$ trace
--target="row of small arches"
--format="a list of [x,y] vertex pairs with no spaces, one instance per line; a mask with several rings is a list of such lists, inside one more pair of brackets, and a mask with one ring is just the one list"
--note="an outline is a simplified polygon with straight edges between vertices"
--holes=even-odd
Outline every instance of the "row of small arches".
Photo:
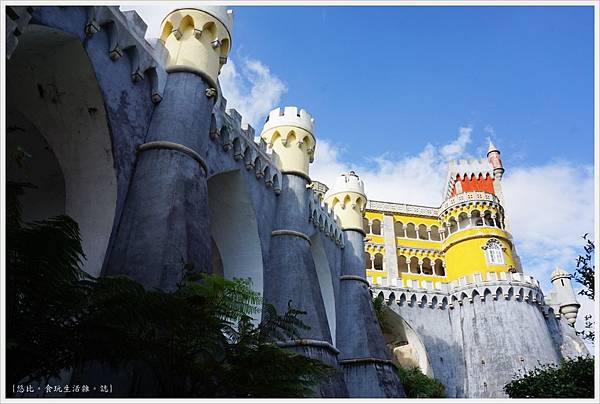
[[468,212],[461,212],[456,219],[456,216],[451,216],[448,221],[442,223],[442,227],[447,229],[447,234],[452,234],[460,230],[476,227],[494,227],[502,229],[505,229],[504,216],[499,213],[495,213],[489,210],[482,211],[475,209]]
[[[442,276],[446,275],[444,262],[440,259],[436,259],[432,261],[432,259],[426,257],[422,259],[414,256],[407,259],[407,257],[403,255],[397,256],[398,272],[401,273],[405,273],[429,275]],[[365,262],[367,270],[384,270],[384,259],[383,254],[379,253],[372,254],[369,252],[365,252]]]
[[[281,192],[280,172],[274,167],[270,163],[257,149],[259,145],[255,145],[250,144],[251,140],[244,140],[240,134],[236,136],[236,132],[227,128],[224,124],[220,131],[215,130],[211,138],[215,141],[221,141],[223,148],[226,152],[233,148],[233,156],[236,161],[242,161],[247,171],[253,170],[257,179],[264,179],[265,187],[273,189],[277,195]],[[214,122],[210,124],[215,126]]]
[[472,303],[479,301],[483,302],[487,301],[510,300],[529,303],[533,304],[544,305],[544,298],[541,292],[530,289],[520,288],[515,292],[515,288],[511,287],[506,288],[498,287],[495,289],[486,288],[482,290],[478,289],[474,289],[468,293],[465,291],[449,296],[442,296],[428,294],[410,293],[406,293],[402,292],[397,299],[395,293],[386,294],[381,290],[376,297],[384,301],[389,305],[396,304],[400,306],[439,308],[444,309],[448,307],[452,309],[458,305],[462,306],[465,302]]
[[[461,230],[473,227],[496,227],[501,229],[505,229],[504,216],[486,209],[483,213],[476,209],[469,212],[462,212],[458,215],[458,219],[453,216],[449,218],[448,222],[443,222],[441,228],[436,225],[428,226],[424,224],[417,225],[410,222],[405,224],[399,220],[394,223],[394,231],[395,237],[433,241],[440,241],[445,239],[449,235]],[[380,219],[374,219],[370,222],[367,218],[363,218],[363,228],[366,234],[382,235],[382,225]]]

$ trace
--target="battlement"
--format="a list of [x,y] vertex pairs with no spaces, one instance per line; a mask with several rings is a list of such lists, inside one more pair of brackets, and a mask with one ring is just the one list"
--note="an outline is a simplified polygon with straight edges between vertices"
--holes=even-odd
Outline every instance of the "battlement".
[[[111,60],[115,61],[126,56],[130,63],[131,70],[130,74],[132,82],[137,83],[147,79],[150,83],[152,88],[150,96],[153,103],[158,103],[162,100],[167,76],[165,69],[166,60],[165,55],[166,51],[162,43],[150,44],[144,37],[147,28],[146,24],[134,10],[121,12],[118,6],[91,6],[85,8],[87,14],[85,26],[81,28],[86,36],[90,37],[104,29],[108,39],[108,46],[107,53]],[[18,38],[26,29],[35,7],[10,7],[6,15],[12,17],[7,19],[7,47],[7,57],[10,58],[11,52],[15,49],[18,42]],[[12,22],[16,17],[16,23]]]
[[[532,276],[516,272],[490,272],[484,273],[476,273],[464,276],[449,282],[437,282],[425,280],[407,279],[392,279],[390,284],[382,284],[381,286],[414,290],[422,290],[439,292],[451,294],[464,288],[478,287],[490,283],[497,283],[508,282],[512,284],[519,283],[530,287],[539,289],[541,292],[539,281]],[[376,287],[380,284],[369,282]]]
[[343,174],[337,177],[335,183],[327,192],[326,198],[336,194],[341,193],[350,192],[359,194],[364,195],[364,184],[362,180],[356,175],[354,171],[350,171],[349,173]]
[[242,117],[236,109],[226,109],[227,100],[223,97],[219,97],[219,101],[215,105],[213,112],[211,123],[210,136],[211,140],[221,145],[223,151],[228,152],[232,149],[232,156],[235,160],[243,163],[246,170],[250,171],[254,171],[257,180],[262,180],[267,188],[271,188],[276,194],[280,194],[281,190],[281,172],[274,161],[277,157],[273,151],[269,152],[265,141],[260,138],[255,138],[255,130],[250,124],[242,124]]
[[543,293],[539,286],[539,282],[532,277],[522,274],[514,273],[500,279],[491,278],[484,281],[472,282],[461,284],[455,282],[445,283],[439,282],[435,284],[422,281],[420,286],[371,285],[372,293],[390,304],[396,303],[401,306],[406,305],[413,307],[425,307],[451,310],[466,304],[472,304],[476,301],[484,302],[502,300],[510,300],[538,305],[545,316],[552,314],[559,318],[561,314],[547,303]]
[[328,205],[327,203],[322,202],[317,193],[314,189],[311,189],[311,196],[309,209],[310,213],[309,221],[313,224],[314,227],[324,232],[324,234],[332,240],[335,240],[336,244],[343,248],[344,244],[343,232],[339,223],[339,219]]
[[[489,161],[485,158],[478,159],[469,159],[451,160],[448,164],[448,172],[446,184],[446,188],[444,192],[444,197],[447,198],[451,197],[456,192],[455,185],[457,178],[468,180],[475,175],[475,179],[484,178],[494,178],[493,168]],[[462,193],[460,189],[457,193]]]
[[484,175],[488,173],[492,175],[492,170],[493,168],[489,162],[486,158],[481,158],[479,159],[462,159],[450,160],[448,163],[448,171],[451,176],[456,177],[457,174],[462,176],[466,175],[469,176],[472,174],[478,175],[480,174]]
[[297,110],[299,109],[294,106],[287,106],[283,108],[278,107],[272,110],[267,117],[263,129],[263,133],[273,128],[280,126],[292,126],[301,128],[314,135],[314,127],[315,121],[311,114],[304,109]]
[[428,217],[438,217],[439,213],[439,208],[408,204],[369,200],[367,203],[366,208],[368,210],[384,211],[385,212]]
[[[196,10],[210,15],[222,23],[225,28],[228,32],[231,39],[231,35],[234,17],[233,10],[228,9],[223,6],[218,6],[204,5],[200,8],[196,7],[186,7],[182,8],[174,9],[168,14],[170,14],[187,10]],[[161,24],[170,17],[169,15],[166,15],[161,22]]]
[[494,204],[500,207],[500,201],[498,197],[490,193],[486,192],[474,191],[476,192],[464,192],[456,195],[450,198],[445,200],[442,204],[439,209],[439,214],[440,216],[447,210],[459,205],[467,206],[481,202],[485,204]]

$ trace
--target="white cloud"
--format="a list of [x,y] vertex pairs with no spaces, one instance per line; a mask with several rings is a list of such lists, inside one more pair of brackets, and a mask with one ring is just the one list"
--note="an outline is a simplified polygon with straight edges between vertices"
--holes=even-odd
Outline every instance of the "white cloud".
[[338,149],[336,145],[325,139],[318,139],[315,153],[315,162],[311,168],[311,178],[331,185],[340,174],[351,169],[355,170],[364,181],[366,193],[370,199],[435,206],[439,206],[442,200],[442,194],[447,173],[447,164],[449,159],[468,156],[467,147],[471,140],[472,127],[460,127],[458,137],[447,144],[437,147],[431,144],[425,145],[422,151],[415,155],[406,156],[398,160],[392,160],[385,155],[377,156],[361,162],[349,163],[343,159],[343,150]]
[[227,99],[227,108],[235,108],[243,116],[243,121],[251,124],[258,131],[262,130],[262,125],[269,111],[278,105],[281,97],[287,89],[282,80],[272,73],[268,67],[258,60],[248,59],[243,60],[239,68],[231,58],[222,69],[219,79],[224,97]]
[[465,158],[469,157],[465,155],[467,146],[471,141],[472,127],[461,127],[459,130],[459,135],[457,139],[452,142],[441,147],[441,156],[447,160],[454,159],[461,157]]
[[577,257],[583,250],[583,241],[581,237],[584,233],[594,233],[594,181],[593,168],[564,161],[557,161],[541,166],[508,168],[509,172],[503,183],[507,216],[520,254],[530,262],[524,262],[525,270],[542,280],[541,276],[546,276],[557,266],[561,266],[571,273]]

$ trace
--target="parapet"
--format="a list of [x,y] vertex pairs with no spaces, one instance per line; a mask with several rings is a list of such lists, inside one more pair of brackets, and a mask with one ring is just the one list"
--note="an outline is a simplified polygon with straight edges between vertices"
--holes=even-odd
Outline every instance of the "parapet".
[[315,121],[311,114],[304,109],[297,110],[299,109],[294,106],[287,106],[283,108],[279,107],[271,111],[267,117],[264,125],[262,133],[279,126],[291,126],[303,129],[314,135],[314,127]]
[[[225,28],[228,32],[230,37],[232,31],[234,16],[232,11],[223,6],[202,5],[202,7],[187,7],[178,9],[174,9],[171,13],[182,10],[197,10],[209,14],[215,18],[222,23]],[[166,16],[161,23],[161,26],[164,21],[169,16]]]
[[365,195],[363,182],[354,171],[350,171],[350,172],[342,174],[338,176],[335,183],[327,192],[327,198],[332,196],[338,193],[344,193],[351,192],[363,195]]
[[167,76],[164,66],[166,62],[164,56],[165,50],[162,43],[158,43],[153,46],[144,38],[147,26],[135,11],[121,12],[117,6],[94,6],[86,7],[87,13],[86,25],[83,29],[88,38],[101,30],[105,31],[108,38],[108,47],[107,52],[111,60],[115,61],[126,55],[130,61],[131,71],[131,79],[135,84],[145,79],[150,81],[152,89],[151,98],[153,103],[159,103],[162,99]]
[[213,111],[210,132],[210,139],[221,146],[222,151],[227,153],[231,151],[233,159],[242,163],[246,171],[253,171],[257,180],[264,181],[265,186],[273,190],[276,195],[281,194],[281,172],[274,161],[277,157],[273,152],[269,153],[265,142],[262,138],[255,139],[255,129],[248,124],[242,125],[242,116],[234,109],[226,109],[227,100],[220,95]]
[[222,66],[226,63],[231,46],[231,28],[233,20],[232,11],[220,6],[209,6],[201,8],[182,8],[171,11],[162,21],[160,39],[168,51],[167,66],[167,72],[188,71],[201,75],[216,92],[218,75]]
[[371,285],[372,292],[391,303],[395,301],[400,305],[407,304],[414,306],[444,309],[453,309],[466,303],[483,302],[491,300],[511,300],[538,305],[546,317],[551,313],[560,318],[560,313],[548,305],[537,280],[530,276],[518,273],[502,273],[499,279],[495,273],[490,272],[485,279],[481,273],[473,275],[473,279],[466,279],[447,283],[427,281],[418,281],[414,280],[401,285]]
[[324,233],[326,237],[328,237],[336,243],[339,247],[344,248],[344,239],[342,229],[339,223],[339,219],[334,212],[328,205],[327,203],[323,203],[317,192],[313,188],[309,207],[310,213],[309,222],[313,223],[313,226]]

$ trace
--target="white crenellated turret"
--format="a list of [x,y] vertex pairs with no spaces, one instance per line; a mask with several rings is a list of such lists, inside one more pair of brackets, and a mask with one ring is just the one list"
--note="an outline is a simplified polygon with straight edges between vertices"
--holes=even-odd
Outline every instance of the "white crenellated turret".
[[222,66],[227,62],[228,54],[231,48],[231,30],[233,22],[233,12],[221,6],[204,6],[200,8],[182,8],[171,11],[162,21],[160,39],[169,53],[166,66],[168,72],[177,71],[189,71],[199,74],[208,81],[215,91],[218,87],[216,83]]
[[552,298],[552,303],[560,307],[560,313],[565,316],[570,325],[574,326],[580,305],[577,301],[576,296],[571,283],[571,276],[568,272],[561,268],[557,267],[551,274],[551,281],[553,285],[554,291]]
[[337,178],[336,183],[330,188],[325,196],[325,201],[332,209],[334,213],[338,216],[342,229],[346,230],[351,229],[363,232],[362,224],[362,220],[367,201],[367,198],[364,191],[364,186],[363,182],[353,170],[348,173],[343,174]]
[[314,135],[314,120],[311,114],[305,110],[291,106],[283,108],[276,108],[269,113],[260,136],[267,144],[268,149],[274,151],[278,157],[278,164],[280,169],[285,172],[302,175],[309,178],[309,164],[313,162],[316,142]]

